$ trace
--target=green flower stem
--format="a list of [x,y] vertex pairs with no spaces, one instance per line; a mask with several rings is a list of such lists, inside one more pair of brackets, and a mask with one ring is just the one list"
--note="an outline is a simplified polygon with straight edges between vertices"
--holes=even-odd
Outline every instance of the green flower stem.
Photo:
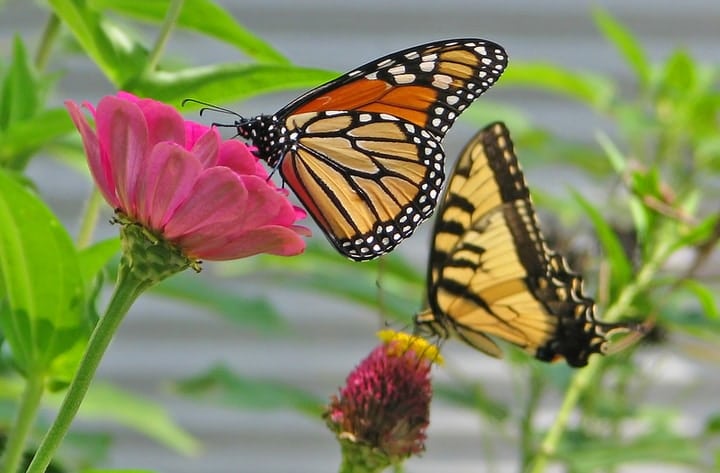
[[90,385],[99,364],[110,342],[128,310],[137,298],[152,282],[145,278],[140,277],[129,267],[121,263],[116,288],[105,314],[99,321],[92,333],[87,348],[76,373],[71,383],[55,420],[43,439],[26,473],[44,473],[74,419]]
[[45,26],[35,57],[35,65],[37,69],[41,71],[45,69],[52,49],[52,45],[59,32],[60,25],[60,21],[56,14],[52,13],[49,17]]
[[82,249],[87,247],[91,244],[94,230],[96,227],[99,215],[101,205],[103,201],[102,197],[98,189],[94,187],[86,204],[80,226],[80,228],[77,239],[77,247]]
[[145,69],[146,74],[154,71],[167,43],[171,32],[178,19],[184,3],[184,0],[174,0],[171,1],[159,35],[148,57]]
[[[544,438],[535,459],[528,469],[527,473],[540,473],[545,471],[549,458],[555,454],[571,414],[581,396],[585,390],[593,381],[600,371],[603,359],[596,356],[589,360],[588,365],[577,372],[571,381],[557,416]],[[603,315],[603,320],[610,322],[617,321],[620,317],[631,305],[636,296],[648,286],[659,269],[671,252],[671,245],[659,243],[651,256],[639,271],[633,283],[625,287],[615,303],[608,308]]]
[[23,455],[24,450],[27,437],[35,420],[40,403],[44,390],[44,376],[29,376],[26,382],[20,405],[14,425],[11,430],[2,460],[0,468],[0,473],[16,473]]

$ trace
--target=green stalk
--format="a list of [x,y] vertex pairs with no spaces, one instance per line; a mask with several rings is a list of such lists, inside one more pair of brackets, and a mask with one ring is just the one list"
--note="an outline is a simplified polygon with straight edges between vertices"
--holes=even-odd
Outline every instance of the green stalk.
[[105,315],[101,318],[93,331],[84,355],[76,373],[71,383],[55,420],[43,439],[26,473],[44,473],[59,446],[66,434],[85,396],[99,364],[106,350],[116,331],[132,304],[149,284],[147,279],[140,278],[130,269],[121,264],[115,291],[109,304]]
[[154,71],[164,50],[172,30],[176,23],[182,9],[185,0],[173,0],[170,4],[165,18],[161,27],[160,34],[155,43],[148,57],[144,72],[146,74]]
[[[587,387],[591,385],[601,370],[602,358],[595,356],[590,359],[588,365],[577,372],[570,383],[559,411],[553,423],[543,439],[536,457],[528,469],[528,473],[540,473],[545,471],[549,458],[555,454],[571,414],[581,396]],[[649,285],[663,263],[670,254],[671,244],[658,244],[653,253],[637,274],[634,282],[624,288],[616,302],[608,308],[604,315],[603,320],[610,322],[617,321],[623,313],[629,309],[635,297]]]
[[13,426],[10,431],[7,444],[0,465],[0,473],[16,473],[22,459],[27,438],[31,428],[34,423],[44,390],[45,381],[43,376],[29,376],[26,381],[24,391],[22,395],[19,408],[16,419]]
[[59,19],[55,13],[52,13],[49,17],[45,26],[35,57],[35,65],[37,69],[41,71],[45,69],[51,52],[54,41],[58,34],[60,27],[60,23]]

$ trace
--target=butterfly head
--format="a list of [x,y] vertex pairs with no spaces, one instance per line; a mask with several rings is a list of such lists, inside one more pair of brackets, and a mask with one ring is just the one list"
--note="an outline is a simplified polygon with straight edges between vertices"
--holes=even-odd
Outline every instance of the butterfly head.
[[276,166],[292,145],[287,136],[287,129],[275,115],[260,115],[255,117],[247,119],[242,117],[235,121],[234,125],[239,136],[249,141],[258,148],[257,154],[259,158],[267,162],[269,166]]

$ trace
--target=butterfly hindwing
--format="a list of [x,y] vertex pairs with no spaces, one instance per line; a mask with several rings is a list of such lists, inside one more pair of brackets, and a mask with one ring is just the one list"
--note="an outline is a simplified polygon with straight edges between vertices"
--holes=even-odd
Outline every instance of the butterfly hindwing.
[[507,55],[502,47],[490,41],[479,39],[455,39],[424,44],[388,55],[366,64],[301,96],[271,116],[263,115],[236,123],[239,135],[250,140],[258,149],[258,156],[271,166],[278,168],[283,178],[298,196],[318,225],[339,252],[354,260],[368,260],[388,252],[409,235],[433,212],[443,179],[444,153],[440,144],[446,133],[460,114],[480,95],[496,82],[507,65]]
[[496,122],[480,131],[468,144],[458,160],[437,218],[428,270],[428,289],[429,309],[415,316],[418,327],[444,337],[455,335],[480,350],[494,356],[500,356],[502,352],[491,338],[496,337],[522,347],[544,362],[563,357],[571,366],[584,366],[592,353],[603,352],[609,331],[628,331],[626,324],[605,324],[595,321],[595,302],[583,294],[581,276],[571,271],[563,257],[548,249],[540,230],[528,189],[518,163],[506,126]]

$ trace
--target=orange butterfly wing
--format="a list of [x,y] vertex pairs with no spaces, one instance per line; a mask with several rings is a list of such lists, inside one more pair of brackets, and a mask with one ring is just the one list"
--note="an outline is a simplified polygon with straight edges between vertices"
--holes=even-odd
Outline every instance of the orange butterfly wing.
[[459,39],[425,44],[377,59],[301,96],[270,117],[260,116],[237,124],[239,134],[253,141],[259,149],[259,156],[273,166],[278,166],[281,174],[336,249],[353,260],[369,260],[390,251],[432,214],[444,180],[444,153],[440,144],[444,135],[460,114],[499,78],[508,63],[502,46],[482,39]]

